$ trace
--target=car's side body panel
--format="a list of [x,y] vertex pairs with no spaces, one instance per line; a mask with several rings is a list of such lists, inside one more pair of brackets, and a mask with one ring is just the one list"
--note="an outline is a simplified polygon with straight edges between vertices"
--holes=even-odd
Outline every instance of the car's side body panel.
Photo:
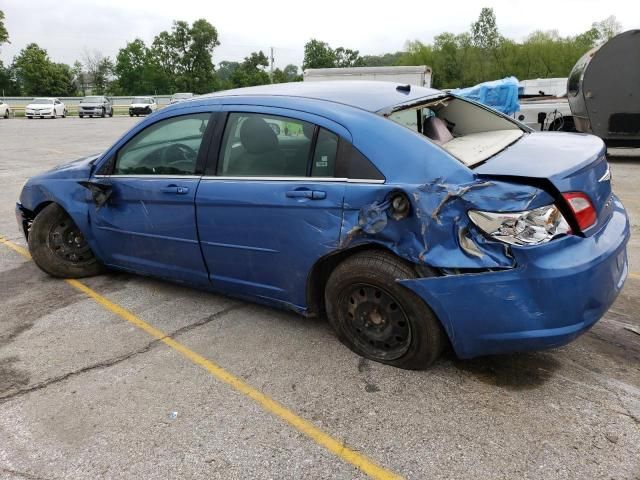
[[102,179],[112,188],[109,202],[100,208],[88,208],[91,226],[102,260],[109,266],[119,267],[145,274],[168,278],[184,282],[207,284],[208,274],[201,255],[195,220],[195,194],[200,180],[199,176],[188,177],[150,176],[116,176]]
[[[32,179],[22,191],[21,207],[33,213],[45,202],[58,202],[71,216],[100,260],[114,266],[187,282],[264,303],[276,304],[304,312],[307,308],[307,282],[317,261],[355,247],[379,245],[410,263],[435,269],[439,277],[397,280],[431,306],[445,328],[457,353],[462,357],[556,346],[571,340],[598,320],[617,296],[626,275],[625,246],[629,236],[628,220],[622,206],[612,197],[599,146],[587,137],[550,133],[524,133],[523,139],[472,171],[425,137],[363,108],[322,97],[339,85],[308,87],[324,91],[316,99],[267,93],[263,88],[245,96],[235,93],[190,99],[152,114],[124,135],[91,165],[87,160]],[[180,114],[221,111],[259,112],[288,116],[319,125],[347,140],[381,172],[385,180],[353,183],[358,179],[268,178],[227,178],[215,176],[220,136],[212,135],[207,165],[203,165],[188,185],[187,210],[177,210],[175,202],[149,193],[149,184],[137,178],[117,183],[112,205],[97,207],[89,191],[77,182],[89,179],[109,183],[109,177],[95,177],[131,137],[156,122]],[[588,230],[532,247],[514,247],[490,238],[472,223],[467,214],[470,208],[492,212],[517,212],[562,202],[561,192],[567,189],[590,192],[598,209],[599,223]],[[401,192],[410,202],[410,215],[395,219],[388,207],[391,194]],[[287,195],[302,189],[324,193],[316,199]],[[440,93],[424,89],[411,95],[423,99]],[[371,94],[364,106],[382,108],[377,97]],[[301,86],[277,86],[275,92],[308,88]],[[168,186],[170,179],[155,179],[160,189]],[[394,85],[390,97],[399,95]]]

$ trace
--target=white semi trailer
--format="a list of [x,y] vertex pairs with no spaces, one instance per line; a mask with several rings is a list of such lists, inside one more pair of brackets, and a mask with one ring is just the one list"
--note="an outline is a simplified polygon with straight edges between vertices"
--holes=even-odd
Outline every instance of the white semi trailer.
[[367,67],[333,68],[308,69],[303,72],[303,81],[309,81],[355,80],[365,80],[386,81],[427,87],[431,87],[431,77],[432,71],[430,67],[422,65],[423,66],[401,66]]

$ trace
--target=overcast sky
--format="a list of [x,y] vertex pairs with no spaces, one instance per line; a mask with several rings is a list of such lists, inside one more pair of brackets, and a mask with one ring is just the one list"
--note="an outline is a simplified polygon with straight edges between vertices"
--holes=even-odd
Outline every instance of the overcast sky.
[[411,0],[389,1],[322,0],[318,2],[282,0],[197,1],[189,0],[165,2],[146,0],[0,0],[0,10],[4,11],[11,44],[2,46],[0,57],[7,64],[28,43],[35,42],[47,50],[52,60],[71,64],[77,59],[82,59],[84,50],[97,50],[113,58],[127,42],[139,37],[149,44],[158,32],[170,29],[173,19],[192,21],[204,17],[217,28],[221,44],[214,53],[214,63],[224,60],[240,61],[252,51],[274,49],[276,67],[292,63],[301,66],[304,44],[312,37],[328,42],[333,47],[342,46],[360,50],[361,54],[377,54],[401,50],[407,40],[432,41],[434,36],[444,31],[459,33],[468,30],[471,23],[476,20],[482,6],[494,7],[499,29],[503,35],[519,41],[532,31],[556,29],[562,35],[573,35],[587,30],[593,22],[615,15],[625,29],[640,28],[640,3],[636,0],[561,0],[445,1]]

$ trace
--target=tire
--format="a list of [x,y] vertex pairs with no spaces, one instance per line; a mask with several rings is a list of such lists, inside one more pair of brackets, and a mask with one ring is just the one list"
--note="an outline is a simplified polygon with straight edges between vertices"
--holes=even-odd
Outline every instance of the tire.
[[81,118],[83,118],[83,114],[79,114],[79,118],[83,119]]
[[27,116],[27,119],[31,119],[34,117],[32,116]]
[[109,117],[112,118],[114,113],[113,111],[113,107],[112,107],[109,114]]
[[4,119],[8,119],[9,117],[9,110],[7,110],[9,109],[5,110],[4,117]]
[[436,360],[446,344],[446,336],[437,318],[423,300],[409,290],[397,283],[395,279],[410,279],[418,276],[411,265],[384,251],[368,251],[352,255],[336,267],[329,277],[325,290],[325,307],[329,321],[341,341],[354,352],[368,359],[406,369],[418,370],[426,368]]
[[97,260],[73,221],[58,204],[50,204],[41,211],[36,217],[29,232],[28,239],[29,250],[33,259],[40,269],[52,276],[62,278],[78,278],[96,275],[103,272],[104,268]]
[[106,112],[105,108],[102,108],[101,114],[101,118],[105,118],[106,116]]
[[67,114],[68,113],[66,109],[63,110],[62,118],[66,118]]

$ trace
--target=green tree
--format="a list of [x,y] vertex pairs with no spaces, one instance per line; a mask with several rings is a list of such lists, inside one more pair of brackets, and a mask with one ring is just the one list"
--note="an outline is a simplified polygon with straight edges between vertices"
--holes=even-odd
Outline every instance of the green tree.
[[108,57],[104,57],[101,52],[97,51],[91,52],[86,51],[85,54],[85,65],[87,73],[91,80],[93,88],[91,93],[101,95],[106,93],[114,71],[114,62]]
[[351,67],[363,66],[363,62],[358,50],[345,49],[344,47],[339,47],[334,50],[334,55],[335,59],[334,66],[342,68]]
[[3,11],[1,9],[0,11],[0,46],[4,43],[10,43],[9,40],[9,35],[4,23],[5,16]]
[[605,19],[601,21],[592,23],[592,28],[598,32],[598,39],[601,44],[609,40],[618,34],[621,33],[622,29],[620,22],[618,22],[615,16],[610,16]]
[[234,88],[233,80],[233,76],[235,72],[239,69],[241,64],[239,62],[227,61],[223,61],[219,63],[218,68],[216,73],[217,81],[216,85],[217,89],[225,90],[227,89]]
[[257,52],[252,52],[249,57],[245,57],[244,61],[239,66],[233,73],[231,76],[231,81],[234,87],[243,87],[267,84],[270,83],[269,75],[264,69],[269,66],[268,57],[261,51]]
[[152,53],[165,75],[172,83],[168,86],[181,91],[188,91],[196,93],[203,93],[213,90],[215,83],[215,70],[212,58],[213,50],[220,44],[216,28],[204,19],[198,19],[191,26],[185,21],[174,21],[171,32],[164,31],[155,37],[151,49]]
[[498,45],[500,40],[500,35],[498,31],[495,14],[492,8],[484,7],[481,11],[478,20],[471,24],[471,34],[475,46],[487,50],[495,49]]
[[314,39],[312,39],[304,45],[304,56],[302,68],[304,70],[311,68],[328,68],[335,67],[336,57],[334,50],[330,47],[328,43]]
[[402,58],[405,52],[400,51],[393,53],[387,53],[380,55],[365,55],[361,57],[362,66],[394,66],[399,65]]
[[271,78],[272,83],[284,83],[302,81],[302,76],[298,72],[298,67],[294,65],[290,64],[283,69],[276,68],[273,73],[272,80]]
[[143,95],[158,92],[170,92],[170,82],[156,57],[141,39],[135,39],[119,51],[116,57],[114,73],[118,79],[110,85],[110,91],[115,94],[128,95]]
[[24,48],[14,59],[13,64],[17,80],[21,87],[22,92],[26,95],[48,95],[49,83],[49,78],[47,74],[50,68],[51,64],[46,51],[33,42]]
[[40,95],[61,96],[70,96],[76,93],[73,74],[70,67],[65,64],[52,62],[48,56],[47,52],[35,43],[31,43],[21,51],[19,55],[14,58],[13,67],[16,79],[22,94],[32,96]]

